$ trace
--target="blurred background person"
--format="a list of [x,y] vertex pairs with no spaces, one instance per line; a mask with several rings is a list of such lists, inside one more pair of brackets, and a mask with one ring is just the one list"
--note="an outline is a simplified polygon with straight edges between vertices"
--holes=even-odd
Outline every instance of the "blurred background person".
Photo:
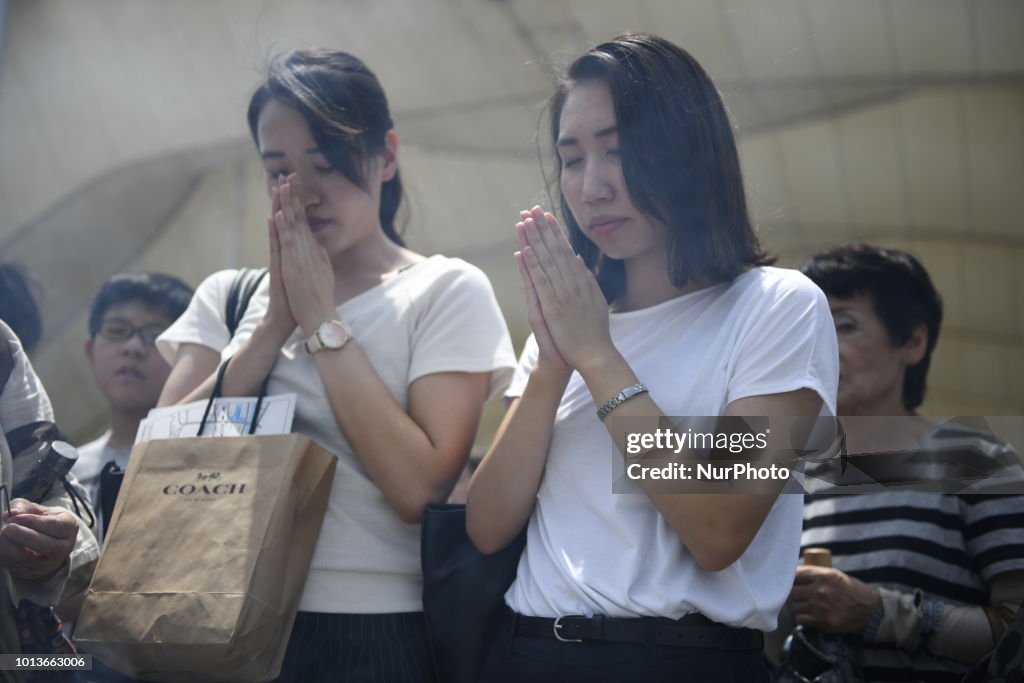
[[[18,338],[7,324],[0,320],[0,483],[3,487],[4,523],[0,530],[0,649],[4,654],[66,654],[74,651],[63,635],[54,608],[61,600],[75,597],[85,590],[98,557],[98,547],[85,519],[89,517],[86,500],[74,501],[62,481],[49,481],[48,491],[37,500],[18,498],[9,501],[8,496],[38,472],[34,466],[43,448],[61,436],[53,422],[53,414],[49,399]],[[6,680],[66,680],[59,672],[2,672]],[[69,489],[76,486],[73,477],[69,477]]]
[[5,322],[19,339],[23,350],[28,354],[32,353],[42,338],[42,323],[37,300],[33,292],[34,285],[24,266],[14,263],[0,263],[0,319]]
[[[111,511],[117,493],[111,485],[101,492],[103,472],[124,472],[140,422],[156,405],[171,367],[155,349],[155,339],[187,309],[193,290],[178,278],[166,273],[118,273],[106,281],[95,296],[89,312],[89,338],[85,343],[85,352],[96,384],[108,403],[110,427],[98,438],[79,448],[79,458],[73,470],[80,481],[88,490],[99,521],[98,540],[102,541],[102,529],[109,519],[104,519],[103,510]],[[106,481],[119,481],[108,476]]]
[[[834,567],[799,566],[789,602],[797,622],[825,633],[857,635],[864,642],[859,656],[866,681],[958,681],[969,668],[994,647],[1024,595],[1024,495],[954,495],[908,491],[854,495],[837,493],[807,496],[801,546],[830,549]],[[865,427],[847,429],[850,453],[888,452],[918,447],[936,451],[965,445],[1001,463],[1017,461],[1009,446],[984,432],[946,423],[937,427],[916,412],[924,398],[928,370],[942,320],[942,301],[925,268],[908,252],[865,245],[849,245],[826,250],[811,257],[801,268],[827,295],[838,339],[840,366],[838,408],[840,416],[895,416],[907,420],[875,420]]]

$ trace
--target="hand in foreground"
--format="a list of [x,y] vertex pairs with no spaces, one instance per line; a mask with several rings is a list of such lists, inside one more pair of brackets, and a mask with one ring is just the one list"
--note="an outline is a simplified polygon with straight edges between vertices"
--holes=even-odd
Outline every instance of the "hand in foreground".
[[290,307],[283,284],[281,262],[281,249],[276,227],[275,217],[281,210],[280,193],[279,186],[283,179],[281,175],[278,185],[271,188],[271,196],[272,202],[271,213],[268,219],[268,231],[270,250],[270,265],[269,269],[270,287],[269,303],[264,319],[265,323],[272,329],[276,331],[282,342],[288,338],[294,330],[297,324]]
[[11,502],[11,511],[3,514],[6,523],[0,530],[0,565],[6,568],[13,578],[39,581],[47,579],[56,573],[72,552],[78,535],[78,521],[67,511],[59,508],[47,507],[22,499],[16,499]]
[[[525,224],[521,222],[515,227],[521,250],[515,253],[515,259],[523,283],[527,305],[528,318],[539,349],[536,369],[547,370],[567,375],[571,369],[556,347],[544,319],[537,292],[530,276],[522,250],[528,246],[525,230]],[[530,212],[522,211],[520,217],[524,220],[530,216]]]
[[334,271],[326,250],[317,240],[309,226],[302,196],[302,186],[297,174],[290,174],[280,185],[278,189],[280,208],[273,216],[274,224],[280,250],[281,279],[292,316],[306,335],[311,335],[321,323],[335,316],[334,295]]
[[581,371],[616,352],[610,336],[608,304],[594,276],[575,253],[562,233],[554,216],[537,206],[532,209],[516,227],[523,248],[517,258],[524,265],[531,284],[528,288],[528,299],[531,290],[536,296],[544,326],[557,352],[568,365]]
[[797,573],[789,600],[797,623],[810,627],[825,633],[838,634],[861,633],[881,603],[881,598],[878,590],[834,568],[800,565],[797,569]]

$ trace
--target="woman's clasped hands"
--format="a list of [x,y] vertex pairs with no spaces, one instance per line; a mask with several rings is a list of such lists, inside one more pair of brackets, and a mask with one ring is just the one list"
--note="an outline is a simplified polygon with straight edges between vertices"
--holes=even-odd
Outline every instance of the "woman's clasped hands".
[[555,217],[537,205],[529,211],[521,212],[522,221],[515,226],[521,249],[515,255],[526,293],[528,315],[539,349],[537,368],[565,372],[575,369],[585,374],[586,370],[597,367],[616,351],[610,337],[608,304],[594,276],[573,250],[563,234]]
[[297,174],[279,176],[277,184],[271,188],[272,209],[268,222],[270,246],[270,297],[265,322],[281,333],[283,339],[289,337],[297,324],[306,335],[311,335],[321,323],[335,316],[334,293],[334,270],[326,250],[313,233],[307,220],[304,190]]

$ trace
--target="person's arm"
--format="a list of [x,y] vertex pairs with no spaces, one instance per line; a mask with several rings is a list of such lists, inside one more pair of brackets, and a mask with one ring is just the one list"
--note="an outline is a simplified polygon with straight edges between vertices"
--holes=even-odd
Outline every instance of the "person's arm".
[[[43,505],[18,498],[10,502],[10,513],[3,512],[5,523],[0,529],[0,565],[6,569],[12,578],[13,595],[14,599],[28,598],[41,605],[52,605],[58,602],[73,567],[89,571],[99,552],[93,534],[70,513],[70,500],[65,506],[63,488],[59,487],[60,495],[55,494]],[[8,340],[13,364],[11,375],[0,389],[0,430],[8,434],[22,426],[43,421],[52,424],[53,414],[51,404],[44,388],[15,335],[0,320],[0,333]],[[13,487],[13,458],[8,457],[5,447],[3,470],[7,487]],[[25,450],[26,444],[10,443],[15,453]]]
[[936,656],[971,664],[976,663],[995,646],[1024,596],[1024,572],[1018,571],[1002,573],[993,578],[990,585],[990,606],[959,605],[927,596],[919,592],[908,592],[868,585],[837,569],[800,565],[790,599],[797,623],[830,634],[860,634],[867,642],[893,644],[912,653],[925,647]]
[[408,413],[400,406],[354,339],[338,351],[325,351],[315,354],[315,362],[336,420],[360,462],[398,516],[407,523],[418,523],[427,504],[446,500],[468,457],[487,395],[490,373],[441,372],[421,377],[409,386]]
[[[283,345],[292,332],[275,331],[276,327],[265,318],[231,358],[225,374],[222,389],[222,396],[255,396],[259,391],[264,380],[270,373]],[[176,362],[161,394],[158,407],[188,403],[209,398],[215,384],[216,372],[220,362],[220,354],[210,348],[196,344],[187,343],[182,345]]]
[[[208,397],[212,387],[212,378],[220,361],[220,354],[211,348],[195,343],[182,343],[174,363],[160,394],[157,407],[163,407],[189,402],[185,400],[195,396],[199,398]],[[204,383],[211,380],[209,387]]]
[[74,546],[79,530],[79,524],[67,510],[47,507],[22,499],[11,501],[11,511],[3,513],[5,524],[0,530],[0,565],[6,568],[14,581],[16,597],[27,597],[43,604],[54,604],[59,597],[68,574],[68,558]]
[[[645,492],[703,570],[720,571],[737,560],[753,540],[778,497],[778,490],[774,494],[730,493],[687,494],[661,493],[645,488]],[[781,394],[748,397],[729,403],[725,415],[730,416],[818,416],[823,400],[811,389],[802,389]],[[579,371],[598,406],[625,389],[640,382],[623,357],[612,347],[606,354],[579,365]],[[649,393],[643,393],[614,408],[615,419],[606,419],[605,424],[615,444],[626,444],[626,432],[639,424],[659,425],[663,423],[663,412]],[[682,449],[679,458],[697,458],[691,449]],[[769,449],[776,445],[769,440]]]
[[93,531],[88,525],[91,518],[83,506],[91,506],[86,493],[78,483],[73,474],[68,474],[69,482],[81,499],[74,502],[61,484],[56,484],[48,497],[39,504],[20,499],[12,500],[10,522],[0,530],[0,563],[8,567],[16,597],[30,599],[41,605],[55,605],[64,600],[85,595],[101,551]]
[[[539,299],[520,251],[516,259],[526,298],[528,316],[537,346],[537,357],[521,396],[513,399],[489,449],[473,476],[467,495],[467,532],[474,545],[483,553],[497,552],[509,544],[528,521],[533,510],[548,454],[556,412],[572,370],[558,351],[544,322]],[[521,246],[526,247],[525,233],[520,228],[517,233]]]
[[[990,604],[982,607],[955,605],[943,603],[937,629],[926,642],[926,647],[935,655],[971,664],[975,663],[996,647],[1024,598],[1024,571],[1013,571],[997,575],[990,581]],[[885,625],[889,610],[885,611],[881,626]],[[887,601],[883,593],[883,607]]]
[[877,587],[871,586],[835,568],[801,564],[797,566],[794,582],[789,601],[796,623],[827,633],[860,633],[866,628],[881,604],[881,596]]
[[[579,371],[597,405],[601,405],[624,389],[638,383],[639,379],[611,341],[606,301],[593,275],[572,251],[551,214],[546,214],[538,206],[523,223],[527,246],[522,250],[529,275],[537,294],[544,320],[556,347],[568,364]],[[713,572],[724,569],[741,556],[755,536],[774,504],[781,486],[773,494],[700,494],[683,495],[659,494],[645,487],[645,491],[702,569]],[[783,393],[749,397],[734,401],[727,406],[726,415],[787,416],[818,416],[822,403],[821,397],[810,388]],[[625,444],[625,424],[648,424],[655,427],[662,423],[663,412],[648,393],[642,393],[615,408],[614,416],[633,420],[605,420],[615,444]],[[792,447],[769,441],[769,449]],[[695,456],[692,452],[683,451],[680,457]]]
[[467,533],[477,549],[486,554],[497,552],[509,544],[528,521],[533,510],[548,454],[556,411],[567,382],[568,374],[535,369],[530,375],[522,396],[513,399],[489,449],[473,476],[467,495]]
[[[280,195],[275,187],[272,192],[272,215],[268,220],[268,236],[270,247],[269,287],[270,291],[268,307],[264,316],[251,335],[232,357],[224,378],[222,392],[224,396],[249,396],[257,394],[264,380],[270,373],[281,349],[296,327],[284,289],[281,267],[281,252],[273,217],[280,209]],[[183,343],[178,350],[173,365],[158,402],[158,407],[187,403],[208,398],[213,390],[217,369],[221,360],[220,352],[199,343]]]
[[[321,351],[312,356],[334,415],[354,452],[397,515],[407,523],[418,523],[427,503],[445,501],[468,457],[488,390],[490,372],[435,372],[418,378],[409,385],[408,412],[402,409],[354,339],[340,349]],[[275,233],[279,242],[282,279],[292,315],[308,338],[326,320],[338,319],[333,294],[334,271],[325,249],[317,242],[308,226],[297,178],[293,174],[280,187],[281,210],[274,214]]]
[[[72,471],[67,476],[69,486],[75,493],[76,500],[72,500],[71,494],[62,486],[55,486],[42,505],[52,508],[61,508],[72,514],[77,521],[79,529],[74,548],[68,558],[68,576],[63,588],[59,607],[66,605],[73,608],[76,604],[79,610],[99,559],[100,549],[98,537],[98,520],[100,512],[98,507],[93,506],[88,490],[79,481]],[[68,614],[67,621],[74,621],[77,617],[77,609],[64,609],[60,612],[62,619]],[[89,507],[88,513],[83,507],[83,503]]]
[[[753,540],[777,499],[783,482],[779,482],[779,489],[774,493],[718,493],[698,494],[658,493],[645,487],[645,492],[703,570],[719,571],[729,566],[741,556]],[[791,392],[743,398],[728,404],[725,416],[817,416],[822,406],[822,398],[810,388]],[[637,384],[639,380],[624,359],[616,352],[591,364],[583,364],[579,370],[597,405],[601,405],[624,388]],[[648,393],[643,393],[614,408],[615,419],[606,419],[605,424],[616,444],[625,444],[627,427],[639,424],[661,425],[663,412]],[[786,449],[790,445],[769,440],[768,458],[775,448]],[[679,457],[683,459],[698,457],[691,449],[683,449]]]

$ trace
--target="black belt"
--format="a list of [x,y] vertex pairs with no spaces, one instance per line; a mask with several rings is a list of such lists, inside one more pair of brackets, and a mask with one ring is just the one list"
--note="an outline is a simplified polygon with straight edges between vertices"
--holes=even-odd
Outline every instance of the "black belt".
[[746,649],[759,650],[763,648],[764,637],[761,631],[746,628],[732,627],[717,623],[700,614],[689,614],[678,620],[663,618],[613,618],[597,615],[589,618],[583,615],[569,614],[554,618],[533,617],[516,614],[509,611],[508,617],[512,622],[511,626],[515,634],[525,636],[551,638],[566,642],[601,641],[659,645],[663,646],[732,649]]

